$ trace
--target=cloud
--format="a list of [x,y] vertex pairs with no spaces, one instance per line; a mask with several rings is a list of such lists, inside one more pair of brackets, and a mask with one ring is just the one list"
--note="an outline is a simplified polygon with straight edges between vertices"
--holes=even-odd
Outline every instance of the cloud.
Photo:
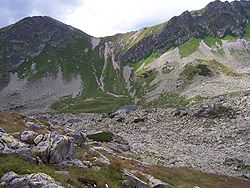
[[212,0],[145,0],[85,0],[84,4],[80,7],[76,8],[72,14],[69,14],[65,21],[70,24],[77,27],[86,32],[92,35],[97,36],[103,36],[112,35],[116,33],[125,32],[138,29],[140,28],[157,24],[164,22],[168,20],[172,17],[180,14],[186,10],[195,10],[200,9],[206,6]]
[[49,0],[0,0],[0,27],[13,23],[26,16],[39,15],[47,15],[78,28],[85,32],[94,36],[103,36],[112,35],[116,33],[125,32],[157,24],[168,20],[172,17],[180,14],[186,10],[196,10],[202,8],[212,0],[135,0]]
[[61,20],[65,20],[68,14],[73,13],[75,9],[75,7],[79,6],[83,1],[79,0],[0,0],[0,16],[1,18],[0,23],[0,27],[2,27],[13,23],[23,18],[28,16],[41,15],[47,15],[55,18]]

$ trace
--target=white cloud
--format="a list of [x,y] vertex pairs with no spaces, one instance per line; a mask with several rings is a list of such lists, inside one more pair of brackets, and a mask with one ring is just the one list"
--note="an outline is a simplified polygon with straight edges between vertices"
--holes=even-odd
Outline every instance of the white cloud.
[[180,14],[186,10],[195,10],[200,9],[213,0],[0,0],[0,18],[0,27],[2,27],[13,23],[27,16],[40,15],[47,15],[78,28],[87,33],[94,36],[103,36],[112,35],[116,33],[125,32],[161,23],[168,20],[172,17]]
[[65,22],[71,25],[80,29],[85,32],[94,36],[104,36],[111,35],[116,33],[125,32],[160,23],[168,20],[172,17],[180,14],[186,10],[195,10],[200,9],[207,5],[211,0],[84,0],[80,6],[74,9],[74,11],[66,16]]

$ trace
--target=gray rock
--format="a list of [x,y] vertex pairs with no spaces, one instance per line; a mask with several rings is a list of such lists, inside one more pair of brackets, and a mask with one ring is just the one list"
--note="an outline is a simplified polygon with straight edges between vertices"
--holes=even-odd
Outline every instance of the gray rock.
[[105,156],[100,153],[99,152],[99,157],[94,157],[95,160],[101,163],[107,164],[111,164],[109,159]]
[[32,174],[28,175],[28,174],[23,175],[19,175],[12,171],[7,173],[1,178],[0,183],[0,187],[17,188],[31,188],[29,187],[36,188],[63,188],[60,183],[56,181],[52,178],[46,174],[42,173]]
[[0,127],[0,132],[5,133],[5,130],[4,129]]
[[138,188],[145,188],[147,187],[147,183],[141,180],[130,172],[128,170],[124,170],[123,172],[124,178],[125,179],[123,183],[124,183],[125,186],[129,188],[133,187]]
[[42,128],[46,127],[45,126],[32,122],[27,122],[26,125],[29,129],[34,130]]
[[[187,41],[192,37],[201,37],[207,35],[209,36],[223,38],[228,32],[238,37],[242,36],[244,32],[244,26],[247,21],[246,13],[242,11],[244,6],[242,2],[229,3],[225,2],[215,1],[210,3],[205,7],[203,12],[193,13],[186,11],[179,16],[176,16],[169,20],[168,23],[159,30],[157,30],[134,45],[127,50],[123,53],[121,58],[124,62],[128,61],[132,61],[136,62],[149,56],[152,50],[156,50],[160,53],[164,52],[168,49],[173,46],[177,46]],[[245,8],[249,9],[249,6]]]
[[21,141],[29,143],[32,143],[34,139],[34,137],[38,134],[33,131],[24,131],[22,132],[20,138],[21,136]]
[[45,139],[38,144],[35,148],[37,156],[39,156],[43,162],[46,162],[54,164],[60,163],[66,160],[71,160],[75,158],[75,153],[76,147],[74,143],[73,139],[67,136],[61,135],[60,134],[56,132],[52,132],[45,136]]
[[7,133],[0,132],[0,141],[2,150],[7,149],[15,150],[16,149],[28,147],[28,145],[22,142],[15,138],[11,135]]
[[83,162],[77,159],[72,159],[74,160],[69,160],[61,162],[60,165],[63,166],[75,166],[81,168],[89,168],[83,164]]
[[87,139],[85,134],[80,131],[72,131],[68,133],[67,132],[67,136],[72,137],[75,143],[76,144],[81,147],[83,147],[85,142],[86,142]]
[[116,151],[127,152],[125,151],[130,151],[130,147],[129,142],[125,140],[125,139],[120,136],[116,135],[113,135],[113,139],[111,143],[109,143],[110,148]]
[[154,188],[165,188],[167,185],[168,184],[160,180],[153,177],[154,176],[146,175],[148,176],[148,180],[149,180],[148,186]]
[[39,134],[39,136],[38,134],[34,140],[34,144],[38,145],[36,144],[38,144],[43,140],[44,136],[45,135]]

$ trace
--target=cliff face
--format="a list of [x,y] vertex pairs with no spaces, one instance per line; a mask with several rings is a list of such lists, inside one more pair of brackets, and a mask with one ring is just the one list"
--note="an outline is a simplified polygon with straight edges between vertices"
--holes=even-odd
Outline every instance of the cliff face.
[[246,1],[236,1],[231,3],[225,2],[221,2],[217,0],[210,3],[203,9],[199,11],[189,12],[187,11],[181,14],[180,16],[174,17],[157,33],[153,33],[149,36],[143,39],[136,44],[130,48],[122,55],[121,59],[124,61],[137,61],[144,58],[150,54],[154,49],[161,53],[173,46],[177,46],[185,42],[192,37],[201,37],[208,36],[217,37],[221,38],[228,34],[232,35],[238,38],[242,38],[244,31],[244,27],[247,22],[247,12],[250,8],[250,2]]

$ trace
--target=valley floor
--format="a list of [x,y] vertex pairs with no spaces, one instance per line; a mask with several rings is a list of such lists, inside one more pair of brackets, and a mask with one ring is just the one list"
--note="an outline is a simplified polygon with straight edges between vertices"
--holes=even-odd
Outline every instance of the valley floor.
[[173,115],[177,111],[174,109],[139,109],[128,114],[119,114],[113,118],[107,117],[103,115],[93,114],[81,114],[77,115],[69,114],[46,115],[49,120],[55,124],[61,124],[82,131],[87,134],[94,133],[98,131],[109,131],[125,138],[131,145],[132,153],[139,159],[151,164],[158,164],[170,167],[187,167],[207,172],[211,172],[220,174],[236,176],[245,176],[249,178],[250,174],[250,131],[249,127],[250,113],[250,96],[238,97],[231,99],[225,99],[222,97],[220,103],[226,106],[232,106],[235,111],[234,117],[194,117],[193,113],[197,110],[194,106],[181,111],[182,115],[178,114]]

